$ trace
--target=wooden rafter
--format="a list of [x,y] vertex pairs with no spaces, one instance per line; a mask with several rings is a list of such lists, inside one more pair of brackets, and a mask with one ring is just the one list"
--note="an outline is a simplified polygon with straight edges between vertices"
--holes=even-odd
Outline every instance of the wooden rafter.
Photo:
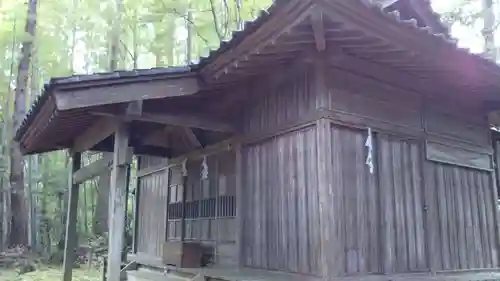
[[204,116],[200,114],[191,114],[187,113],[179,114],[157,113],[144,113],[140,115],[133,115],[117,114],[95,111],[89,113],[98,116],[109,117],[112,119],[129,122],[130,121],[140,121],[174,126],[198,128],[212,131],[231,132],[237,131],[237,129],[234,125],[224,121],[218,120],[209,116]]
[[172,130],[173,127],[167,125],[160,129],[156,130],[144,137],[143,141],[141,142],[145,145],[149,145],[167,148],[170,148],[171,145],[168,137],[168,133]]
[[202,145],[198,138],[195,134],[191,128],[184,127],[180,129],[183,131],[183,132],[190,145],[194,148],[201,148],[202,146]]
[[254,54],[258,54],[261,50],[274,43],[284,34],[288,33],[295,26],[308,17],[311,6],[311,0],[303,0],[301,1],[290,1],[290,4],[271,19],[256,32],[248,36],[236,47],[230,52],[223,54],[208,66],[201,70],[202,76],[208,80],[217,79],[224,74],[228,73],[229,69],[238,67],[239,61]]
[[103,158],[101,159],[96,161],[88,165],[81,168],[74,172],[72,177],[73,179],[73,184],[80,184],[88,180],[98,176],[104,171],[110,169],[110,168],[112,164],[112,160],[110,159]]
[[[323,12],[331,18],[342,22],[349,23],[348,28],[353,29],[361,30],[371,37],[378,38],[384,42],[388,42],[395,47],[421,53],[432,54],[437,53],[444,48],[443,42],[440,38],[422,40],[422,36],[428,36],[423,33],[413,32],[408,32],[408,28],[397,27],[398,23],[394,20],[394,23],[387,23],[387,19],[376,15],[368,8],[358,1],[339,1],[317,0],[317,3],[323,8]],[[479,68],[499,78],[500,74],[491,68],[496,67],[492,64],[488,64],[484,61],[474,60],[473,56],[464,56],[459,54],[460,50],[455,50],[450,46],[448,54],[452,57],[462,58],[459,60],[452,59],[447,60],[443,70],[455,74],[459,80],[464,64],[473,63]],[[430,63],[436,65],[429,56],[424,56],[420,59],[426,63]],[[485,81],[478,81],[479,84]]]
[[323,21],[323,14],[321,10],[316,7],[316,8],[312,10],[309,18],[310,18],[311,25],[313,30],[314,38],[317,50],[321,52],[325,50],[326,48],[326,40],[325,29]]
[[400,0],[368,0],[374,2],[375,2],[380,6],[383,8],[389,7],[390,6],[395,3],[399,1]]
[[112,119],[108,118],[99,118],[92,126],[88,128],[80,135],[75,139],[73,144],[72,151],[77,152],[83,152],[91,148],[114,133],[117,127],[117,120]]

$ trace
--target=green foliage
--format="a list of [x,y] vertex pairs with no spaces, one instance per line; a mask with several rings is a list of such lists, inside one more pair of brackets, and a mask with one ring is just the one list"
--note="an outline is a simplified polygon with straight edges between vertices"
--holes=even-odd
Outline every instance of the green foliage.
[[[62,280],[62,269],[53,267],[44,267],[36,270],[36,271],[20,275],[18,274],[17,270],[0,270],[0,281],[43,281]],[[102,273],[96,270],[82,269],[73,269],[73,281],[98,281],[102,279]]]
[[[210,49],[217,48],[221,39],[229,39],[232,31],[238,28],[239,20],[252,20],[260,10],[268,7],[273,0],[242,0],[241,12],[237,8],[236,0],[124,0],[124,10],[121,16],[116,13],[116,3],[112,1],[88,0],[39,1],[36,36],[33,40],[34,48],[30,73],[31,95],[27,103],[34,99],[39,93],[44,81],[48,81],[52,77],[95,72],[108,71],[110,58],[110,48],[113,22],[120,16],[120,41],[118,63],[119,69],[145,68],[186,64],[186,55],[189,47],[192,60],[208,53]],[[61,151],[25,158],[25,185],[33,203],[34,229],[38,243],[45,247],[40,250],[49,256],[56,251],[64,229],[64,212],[69,176],[67,153]],[[10,122],[13,108],[13,93],[17,64],[19,60],[21,42],[27,39],[24,30],[26,19],[26,5],[25,1],[3,0],[0,4],[0,119],[2,127],[4,122]],[[96,200],[99,190],[95,180],[81,186],[78,217],[79,242],[84,244],[96,238],[92,236],[92,221],[95,214]],[[8,189],[9,158],[8,153],[12,132],[7,129],[0,130],[0,188]],[[38,272],[30,280],[45,280]],[[132,215],[132,202],[129,202],[128,212]],[[188,33],[191,37],[191,46],[188,46]],[[46,270],[47,276],[52,276],[51,270]],[[95,159],[98,155],[88,156]]]

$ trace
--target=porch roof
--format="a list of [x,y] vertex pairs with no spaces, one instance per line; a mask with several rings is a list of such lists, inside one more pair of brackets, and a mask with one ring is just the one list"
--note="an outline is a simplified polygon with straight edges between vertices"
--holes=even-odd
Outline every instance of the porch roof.
[[[255,21],[247,23],[242,31],[236,31],[228,42],[222,42],[220,48],[212,52],[197,64],[179,68],[164,68],[124,71],[87,75],[80,75],[52,79],[32,108],[16,134],[23,153],[37,153],[72,147],[76,137],[99,120],[99,116],[89,115],[90,111],[118,114],[123,103],[135,100],[145,100],[145,109],[150,112],[175,112],[177,120],[188,113],[200,112],[212,116],[228,111],[247,97],[235,97],[221,90],[251,77],[273,71],[273,66],[290,65],[292,61],[303,58],[310,50],[319,51],[334,67],[393,83],[398,86],[429,95],[451,95],[459,100],[490,101],[500,101],[500,69],[495,63],[456,45],[456,40],[450,39],[446,29],[432,11],[428,1],[418,1],[420,12],[407,12],[410,6],[398,7],[403,2],[414,3],[414,0],[403,0],[387,5],[384,1],[354,0],[276,0],[267,11],[263,11]],[[156,125],[149,123],[137,125],[139,134],[157,130],[159,121]],[[231,119],[230,114],[214,116],[218,121]],[[216,100],[224,100],[224,106],[217,105]],[[186,126],[196,128],[191,121]]]

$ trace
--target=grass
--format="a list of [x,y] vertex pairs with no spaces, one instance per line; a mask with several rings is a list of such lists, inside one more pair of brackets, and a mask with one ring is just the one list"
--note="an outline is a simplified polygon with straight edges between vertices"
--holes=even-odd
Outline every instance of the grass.
[[[17,270],[0,269],[0,281],[55,281],[62,280],[62,268],[58,267],[49,267],[45,266],[37,269],[36,271],[20,275],[19,276]],[[101,281],[101,272],[95,269],[82,268],[80,269],[73,269],[73,281]]]

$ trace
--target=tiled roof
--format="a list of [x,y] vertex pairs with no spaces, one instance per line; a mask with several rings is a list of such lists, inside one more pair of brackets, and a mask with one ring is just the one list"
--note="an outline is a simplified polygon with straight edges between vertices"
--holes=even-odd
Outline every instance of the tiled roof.
[[[233,32],[230,40],[221,42],[219,48],[210,52],[209,56],[200,58],[199,64],[182,67],[155,68],[149,69],[137,69],[125,71],[117,71],[93,74],[89,75],[76,75],[51,79],[49,83],[45,85],[41,95],[35,102],[16,134],[18,140],[25,132],[43,105],[47,100],[50,94],[51,88],[57,85],[85,82],[111,81],[115,79],[144,77],[160,75],[180,74],[196,72],[212,62],[220,55],[237,46],[249,35],[253,33],[269,20],[275,13],[292,0],[275,0],[271,6],[266,10],[262,10],[256,19],[245,23],[243,30]],[[431,12],[436,21],[442,25],[444,33],[435,33],[433,29],[429,27],[420,27],[415,19],[402,19],[398,10],[390,12],[385,11],[383,6],[378,5],[372,1],[362,0],[344,0],[347,1],[358,1],[362,2],[374,11],[381,14],[381,16],[389,18],[395,22],[413,29],[417,32],[425,33],[434,38],[441,40],[446,44],[451,45],[455,48],[474,57],[491,66],[496,66],[496,64],[480,55],[471,53],[466,49],[457,48],[457,41],[449,38],[448,29],[441,22],[437,13],[433,12],[428,0],[420,0],[426,2],[425,5]]]
[[16,133],[16,139],[19,139],[25,132],[50,96],[51,91],[53,87],[60,85],[76,84],[82,82],[88,82],[111,81],[126,78],[149,78],[157,76],[177,74],[182,74],[191,73],[191,67],[187,66],[188,67],[172,67],[162,68],[140,69],[127,70],[127,71],[120,70],[109,72],[96,73],[87,75],[73,75],[65,77],[59,77],[50,79],[50,81],[44,85],[41,93],[37,98],[28,112]]

